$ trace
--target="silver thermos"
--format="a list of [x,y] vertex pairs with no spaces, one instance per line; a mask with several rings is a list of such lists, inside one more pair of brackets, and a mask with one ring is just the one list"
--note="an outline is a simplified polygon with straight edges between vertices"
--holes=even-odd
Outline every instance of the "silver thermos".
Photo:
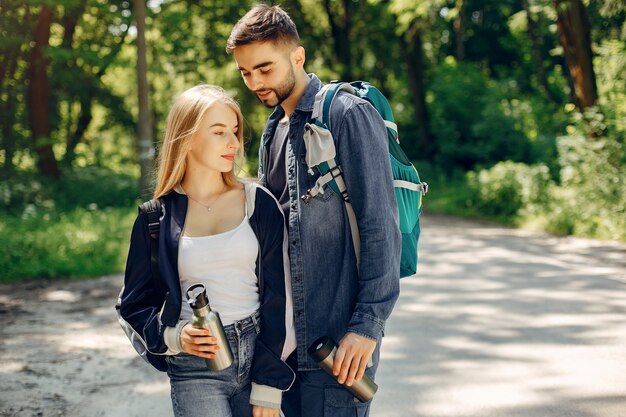
[[[327,336],[325,336],[316,340],[308,349],[308,353],[319,365],[327,373],[335,378],[333,371],[333,364],[337,348],[337,346],[333,339]],[[342,385],[348,390],[357,398],[362,402],[366,402],[372,399],[378,388],[377,384],[365,373],[360,381],[356,381],[350,386]]]
[[211,359],[205,359],[208,369],[216,371],[222,370],[230,366],[233,361],[233,356],[227,339],[225,335],[224,330],[219,314],[215,311],[211,310],[205,288],[203,284],[194,284],[188,288],[186,293],[188,302],[193,310],[193,315],[191,321],[192,326],[196,328],[200,328],[208,330],[211,336],[217,339],[216,344],[221,348],[214,352],[215,357]]

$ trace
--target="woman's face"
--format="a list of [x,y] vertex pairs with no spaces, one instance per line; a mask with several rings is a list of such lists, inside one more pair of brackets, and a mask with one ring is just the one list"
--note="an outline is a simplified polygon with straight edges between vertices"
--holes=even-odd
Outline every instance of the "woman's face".
[[219,102],[212,105],[206,112],[201,122],[198,131],[191,137],[191,146],[187,158],[187,163],[188,169],[195,167],[207,168],[221,173],[226,172],[230,172],[233,168],[236,155],[240,145],[237,134],[239,128],[237,115],[235,111],[225,104]]

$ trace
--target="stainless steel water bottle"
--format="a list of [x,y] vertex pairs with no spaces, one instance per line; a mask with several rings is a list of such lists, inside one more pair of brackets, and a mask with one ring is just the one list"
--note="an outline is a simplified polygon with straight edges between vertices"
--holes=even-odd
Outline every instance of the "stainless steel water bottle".
[[192,327],[201,328],[208,330],[211,336],[217,339],[215,344],[221,348],[214,352],[215,357],[211,359],[205,359],[208,369],[217,371],[222,370],[230,366],[233,361],[233,356],[227,339],[225,335],[222,323],[218,313],[215,311],[211,310],[205,288],[203,284],[194,284],[188,288],[186,293],[187,299],[193,311],[193,316],[191,320]]
[[[322,369],[330,375],[336,378],[333,373],[333,364],[337,348],[337,346],[333,339],[325,335],[313,342],[306,352],[317,362]],[[362,402],[366,402],[372,399],[378,388],[377,384],[371,379],[368,375],[364,374],[361,380],[353,382],[352,386],[342,385],[348,390],[357,398]]]

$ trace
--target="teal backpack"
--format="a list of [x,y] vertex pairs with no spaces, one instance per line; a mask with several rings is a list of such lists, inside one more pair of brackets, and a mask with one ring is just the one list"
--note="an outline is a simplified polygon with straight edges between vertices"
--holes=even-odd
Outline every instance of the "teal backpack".
[[400,271],[401,278],[415,274],[417,269],[420,228],[419,218],[422,210],[422,197],[428,192],[428,184],[421,181],[417,171],[409,160],[399,144],[397,128],[388,101],[380,91],[367,82],[357,81],[351,83],[333,82],[324,86],[316,95],[312,118],[305,126],[304,140],[307,149],[306,162],[312,175],[314,166],[319,170],[320,175],[314,186],[301,199],[306,203],[318,194],[323,194],[326,186],[330,186],[333,191],[343,197],[350,224],[353,243],[358,264],[360,249],[360,241],[358,227],[337,159],[332,135],[329,129],[330,123],[330,110],[333,100],[340,91],[346,91],[370,102],[383,118],[386,126],[394,186],[399,213],[399,224],[402,237],[402,249]]

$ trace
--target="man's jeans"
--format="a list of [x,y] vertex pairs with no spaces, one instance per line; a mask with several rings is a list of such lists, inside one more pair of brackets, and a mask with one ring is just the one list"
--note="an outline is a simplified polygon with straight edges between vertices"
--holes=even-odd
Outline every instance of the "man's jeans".
[[233,362],[230,367],[221,371],[211,371],[207,369],[205,359],[184,353],[167,357],[168,369],[167,373],[170,379],[173,410],[176,417],[252,417],[251,406],[249,402],[251,386],[250,382],[250,371],[256,338],[259,331],[258,322],[250,317],[225,327],[225,331],[233,354]]
[[[322,370],[313,371],[298,371],[296,381],[290,390],[284,393],[282,410],[286,417],[369,417],[371,401],[362,403],[357,399],[331,376]],[[372,356],[373,366],[366,369],[366,374],[373,379],[379,362],[380,349],[378,344]],[[296,357],[295,353],[286,362],[295,368],[294,364]]]

